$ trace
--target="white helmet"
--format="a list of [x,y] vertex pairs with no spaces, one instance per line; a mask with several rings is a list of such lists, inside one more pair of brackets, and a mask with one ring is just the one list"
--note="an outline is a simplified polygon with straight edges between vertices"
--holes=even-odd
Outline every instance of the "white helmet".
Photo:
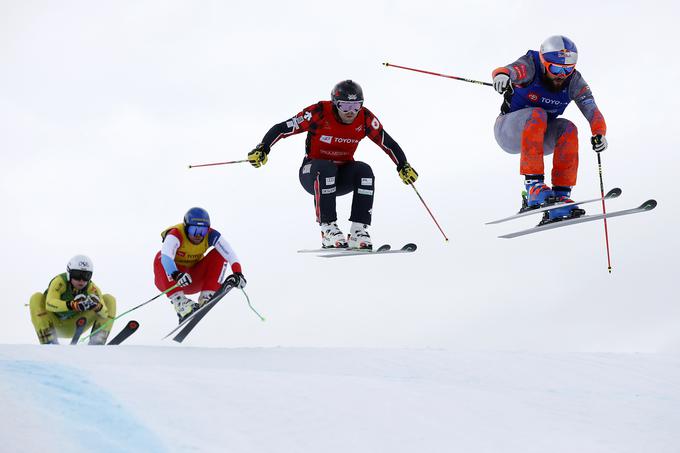
[[74,277],[76,277],[88,281],[91,279],[93,271],[93,266],[92,262],[90,258],[84,255],[76,255],[70,259],[67,265],[67,272],[69,281]]

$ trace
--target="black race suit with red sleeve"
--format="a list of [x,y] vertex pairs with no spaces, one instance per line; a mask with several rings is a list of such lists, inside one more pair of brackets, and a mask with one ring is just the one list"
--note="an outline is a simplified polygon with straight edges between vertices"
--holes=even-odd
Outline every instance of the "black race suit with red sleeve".
[[370,225],[374,191],[374,177],[371,167],[366,163],[354,160],[354,154],[360,141],[367,136],[380,147],[392,160],[398,166],[406,162],[405,154],[400,147],[384,129],[378,119],[366,108],[362,107],[354,121],[350,124],[342,123],[335,112],[331,101],[322,101],[307,108],[288,120],[273,126],[261,141],[268,149],[280,139],[303,132],[308,132],[305,147],[306,154],[299,172],[299,178],[302,185],[307,192],[313,195],[317,221],[322,224],[337,221],[336,204],[336,196],[353,192],[352,212],[349,221]]

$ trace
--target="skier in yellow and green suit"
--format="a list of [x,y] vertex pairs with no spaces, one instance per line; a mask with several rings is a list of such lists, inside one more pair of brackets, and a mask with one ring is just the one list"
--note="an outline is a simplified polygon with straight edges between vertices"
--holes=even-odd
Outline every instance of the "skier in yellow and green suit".
[[[93,269],[92,261],[85,255],[76,255],[67,263],[67,272],[58,275],[52,279],[47,290],[43,293],[35,293],[30,299],[30,307],[31,319],[41,344],[59,344],[58,338],[72,338],[75,331],[77,318],[86,317],[86,322],[85,330],[91,327],[93,332],[108,321],[114,319],[116,315],[116,300],[111,294],[102,295],[101,291],[91,280]],[[114,322],[110,322],[105,328],[90,336],[89,345],[101,345],[105,344]]]

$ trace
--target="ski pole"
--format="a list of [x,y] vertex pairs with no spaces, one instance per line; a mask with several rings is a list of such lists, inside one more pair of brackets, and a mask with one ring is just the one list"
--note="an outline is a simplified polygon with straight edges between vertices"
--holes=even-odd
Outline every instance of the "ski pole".
[[241,290],[245,296],[248,304],[250,308],[260,319],[260,320],[264,322],[265,320],[265,318],[260,315],[254,308],[251,304],[250,300],[247,294],[243,288],[241,288]]
[[611,275],[612,270],[610,256],[610,252],[608,236],[608,232],[606,214],[606,210],[605,201],[603,180],[602,167],[600,152],[596,152],[597,156],[599,179],[602,199],[603,221],[604,227],[606,248],[608,265],[608,271]]
[[444,237],[445,241],[448,242],[449,240],[448,238],[437,221],[427,205],[422,197],[419,193],[414,184],[415,183],[409,183],[422,203],[434,222]]
[[188,165],[188,168],[204,167],[211,166],[225,165],[249,162],[248,159],[243,159],[245,160],[240,160],[224,162],[210,163],[204,164]]
[[81,338],[80,342],[82,342],[88,338],[101,330],[108,325],[114,321],[135,310],[151,302],[161,296],[177,288],[180,284],[176,284],[164,291],[158,294],[147,301],[142,303],[119,315],[114,318],[110,319],[99,327],[86,336]]
[[393,67],[432,75],[461,81],[489,86],[493,86],[493,84],[491,83],[469,79],[455,76],[438,73],[429,71],[412,68],[393,64],[386,62],[382,64],[387,67]]

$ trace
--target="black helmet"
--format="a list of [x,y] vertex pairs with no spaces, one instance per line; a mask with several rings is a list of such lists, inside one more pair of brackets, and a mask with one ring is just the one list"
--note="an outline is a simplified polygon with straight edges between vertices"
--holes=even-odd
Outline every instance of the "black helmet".
[[364,99],[362,88],[355,82],[351,80],[344,80],[335,85],[331,93],[331,99],[334,104],[338,101],[363,101]]

